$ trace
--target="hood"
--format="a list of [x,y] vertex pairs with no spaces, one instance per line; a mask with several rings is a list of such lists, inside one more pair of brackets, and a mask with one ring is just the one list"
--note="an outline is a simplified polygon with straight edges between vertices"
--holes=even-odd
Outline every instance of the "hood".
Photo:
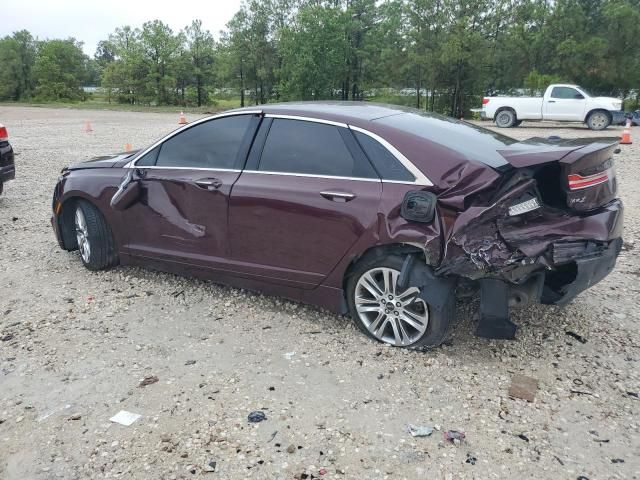
[[139,150],[132,151],[115,154],[96,157],[84,162],[82,162],[70,165],[67,169],[70,170],[91,169],[98,168],[105,168],[120,167],[129,161]]
[[618,98],[610,97],[591,97],[591,102],[596,105],[611,105],[611,110],[622,110],[622,100]]
[[509,148],[498,150],[498,153],[512,166],[518,168],[533,166],[555,161],[559,161],[572,152],[582,149],[591,152],[604,149],[609,148],[618,143],[619,139],[615,137],[582,138],[574,139],[562,139],[558,137],[540,138],[542,137],[535,137],[527,140],[509,145]]

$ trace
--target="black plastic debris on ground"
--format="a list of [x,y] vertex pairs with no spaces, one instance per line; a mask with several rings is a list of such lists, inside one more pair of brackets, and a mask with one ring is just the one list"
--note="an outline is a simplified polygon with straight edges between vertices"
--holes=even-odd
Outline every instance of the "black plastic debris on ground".
[[587,343],[587,339],[580,335],[574,332],[570,331],[565,331],[565,334],[573,338],[579,342],[583,344]]
[[472,454],[467,454],[467,457],[465,462],[472,465],[475,465],[477,461],[477,458],[471,455]]
[[260,411],[252,411],[248,416],[248,421],[251,423],[258,423],[263,421],[267,419],[267,418],[264,412]]

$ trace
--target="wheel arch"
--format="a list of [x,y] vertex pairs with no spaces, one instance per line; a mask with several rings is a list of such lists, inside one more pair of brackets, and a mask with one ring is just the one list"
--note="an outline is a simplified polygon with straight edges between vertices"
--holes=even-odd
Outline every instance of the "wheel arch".
[[499,113],[503,111],[512,111],[517,121],[518,116],[516,111],[513,107],[509,106],[502,106],[497,109],[494,114],[493,118],[494,122]]
[[606,114],[608,117],[611,125],[613,118],[610,112],[607,110],[603,108],[597,107],[598,108],[593,108],[587,112],[587,113],[584,118],[584,123],[586,123],[591,115],[594,113],[598,112],[602,112]]
[[79,201],[85,201],[91,204],[97,209],[108,224],[107,218],[100,207],[99,203],[89,196],[80,191],[68,192],[60,202],[62,206],[60,213],[57,217],[58,225],[64,250],[72,251],[77,249],[77,244],[75,234],[75,226],[74,219],[75,207]]
[[417,246],[407,243],[391,243],[372,246],[356,255],[352,259],[343,274],[342,283],[343,296],[346,298],[346,286],[349,279],[356,266],[363,261],[368,261],[375,258],[382,258],[391,254],[400,255],[406,255],[412,253],[416,253],[424,255],[424,251]]

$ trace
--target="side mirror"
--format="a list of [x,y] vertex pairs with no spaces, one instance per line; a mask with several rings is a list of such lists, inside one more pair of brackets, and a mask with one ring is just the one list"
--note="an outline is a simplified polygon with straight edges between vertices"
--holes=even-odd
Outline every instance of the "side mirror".
[[134,176],[134,170],[131,168],[124,178],[115,194],[113,196],[110,202],[110,206],[115,210],[120,211],[127,209],[137,201],[140,195],[141,190],[139,182]]
[[437,198],[433,193],[426,191],[411,191],[406,193],[401,208],[401,216],[405,219],[411,221],[425,223],[429,223],[433,221],[435,214],[435,210]]

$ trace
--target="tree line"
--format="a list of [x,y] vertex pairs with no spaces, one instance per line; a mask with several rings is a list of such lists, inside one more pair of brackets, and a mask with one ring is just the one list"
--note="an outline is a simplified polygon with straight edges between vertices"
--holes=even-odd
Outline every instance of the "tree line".
[[0,40],[0,100],[84,100],[87,95],[82,86],[100,85],[109,102],[150,105],[208,105],[225,96],[239,98],[241,105],[293,100],[388,100],[459,117],[478,105],[482,95],[517,91],[535,93],[554,81],[577,83],[596,93],[628,98],[637,106],[640,81],[640,0],[246,0],[216,40],[198,19],[177,33],[159,19],[144,23],[140,29],[124,25],[99,43],[93,59],[86,55],[77,39],[37,41],[28,31],[19,31]]

